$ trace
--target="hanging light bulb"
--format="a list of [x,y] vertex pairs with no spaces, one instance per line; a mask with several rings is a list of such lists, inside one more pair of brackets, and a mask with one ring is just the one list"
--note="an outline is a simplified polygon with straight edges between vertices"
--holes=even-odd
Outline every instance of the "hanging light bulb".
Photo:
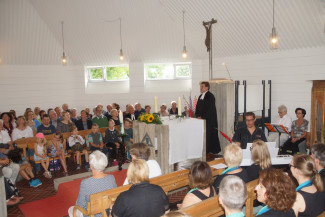
[[63,25],[64,25],[63,21],[61,22],[62,28],[62,34],[63,48],[63,54],[61,58],[61,64],[64,66],[68,65],[67,64],[67,58],[65,54],[64,47],[64,40]]
[[123,62],[124,61],[124,57],[122,49],[120,49],[120,54],[119,58],[120,62]]
[[184,42],[182,54],[182,58],[185,59],[187,59],[188,55],[186,48],[185,41],[185,10],[183,10],[183,28]]
[[273,1],[273,22],[272,33],[270,35],[270,48],[273,49],[277,49],[278,47],[278,35],[275,27],[274,26],[274,6],[275,8],[274,0]]

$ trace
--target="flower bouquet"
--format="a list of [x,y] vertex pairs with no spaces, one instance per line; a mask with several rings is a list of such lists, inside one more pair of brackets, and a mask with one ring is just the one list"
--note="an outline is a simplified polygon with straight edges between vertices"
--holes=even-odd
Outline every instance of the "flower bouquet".
[[141,122],[144,122],[148,124],[162,124],[162,123],[158,115],[159,114],[153,113],[155,114],[149,114],[141,113],[138,118],[137,120]]

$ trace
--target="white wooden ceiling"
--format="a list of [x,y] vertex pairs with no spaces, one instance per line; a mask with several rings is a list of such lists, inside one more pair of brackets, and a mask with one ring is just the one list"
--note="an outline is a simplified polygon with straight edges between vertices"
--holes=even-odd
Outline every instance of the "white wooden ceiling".
[[275,51],[269,50],[269,36],[272,26],[272,0],[108,0],[0,0],[0,56],[3,64],[29,65],[58,65],[62,54],[61,21],[64,20],[64,29],[66,54],[69,59],[69,64],[84,65],[117,64],[120,46],[118,18],[122,18],[123,51],[126,57],[126,62],[135,61],[151,62],[172,61],[181,61],[181,53],[183,45],[182,10],[186,11],[185,17],[186,43],[189,54],[189,59],[207,59],[208,56],[204,42],[206,34],[201,21],[207,21],[214,17],[218,22],[213,27],[213,57],[220,57],[265,53],[296,49],[325,46],[325,35],[324,31],[325,17],[325,0],[275,0],[275,26],[279,34],[279,49]]

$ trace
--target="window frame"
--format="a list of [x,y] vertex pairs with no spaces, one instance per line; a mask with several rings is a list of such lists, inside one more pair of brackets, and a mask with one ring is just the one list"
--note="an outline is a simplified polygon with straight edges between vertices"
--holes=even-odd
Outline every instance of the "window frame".
[[[112,65],[94,66],[87,66],[86,68],[88,75],[88,82],[94,83],[103,82],[123,82],[131,80],[129,76],[128,79],[112,80],[107,80],[107,73],[106,69],[112,67],[128,67],[129,69],[129,65],[128,64],[125,64],[121,65]],[[102,73],[103,73],[102,79],[92,79],[91,76],[91,69],[102,69]]]
[[[145,63],[144,66],[145,80],[150,81],[160,81],[177,80],[188,80],[192,79],[192,63],[190,62],[177,62],[175,63]],[[173,78],[148,78],[148,74],[147,67],[149,65],[164,65],[162,64],[171,65],[173,66]],[[188,77],[177,77],[176,74],[176,68],[177,66],[181,66],[183,65],[187,65],[189,66],[190,74]]]

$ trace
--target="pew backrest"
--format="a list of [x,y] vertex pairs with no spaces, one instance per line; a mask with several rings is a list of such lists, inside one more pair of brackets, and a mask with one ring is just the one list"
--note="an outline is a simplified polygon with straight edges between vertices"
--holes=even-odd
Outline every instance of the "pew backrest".
[[182,209],[179,211],[186,213],[192,217],[205,217],[220,216],[224,215],[224,211],[222,207],[220,206],[219,201],[219,197],[217,196],[213,196],[215,197],[210,198],[198,203]]

